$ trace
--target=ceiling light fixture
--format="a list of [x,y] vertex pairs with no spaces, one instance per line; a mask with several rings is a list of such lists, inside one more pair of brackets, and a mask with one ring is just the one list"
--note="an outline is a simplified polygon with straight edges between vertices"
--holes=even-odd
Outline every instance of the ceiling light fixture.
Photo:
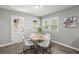
[[42,7],[39,5],[33,5],[33,8],[38,9]]

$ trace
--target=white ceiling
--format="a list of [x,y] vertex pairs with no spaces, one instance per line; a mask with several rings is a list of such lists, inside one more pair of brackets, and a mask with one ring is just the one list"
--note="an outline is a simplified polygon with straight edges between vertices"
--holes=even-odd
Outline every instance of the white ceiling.
[[9,10],[14,10],[26,13],[36,16],[44,16],[49,14],[52,13],[65,9],[70,8],[75,6],[73,5],[41,5],[41,8],[36,9],[32,7],[34,6],[32,5],[0,5],[0,8],[11,9]]

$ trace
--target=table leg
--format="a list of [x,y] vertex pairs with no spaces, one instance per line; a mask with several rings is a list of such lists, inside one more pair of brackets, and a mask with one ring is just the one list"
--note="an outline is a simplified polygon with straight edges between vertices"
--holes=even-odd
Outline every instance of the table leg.
[[36,55],[38,52],[38,47],[36,42],[33,44],[35,44],[34,47],[34,51]]

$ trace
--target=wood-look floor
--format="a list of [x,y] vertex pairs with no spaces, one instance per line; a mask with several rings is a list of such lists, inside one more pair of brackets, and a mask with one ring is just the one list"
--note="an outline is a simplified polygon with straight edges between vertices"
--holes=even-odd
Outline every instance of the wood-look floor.
[[[54,43],[52,43],[51,52],[53,54],[78,54],[79,52],[65,47],[59,45]],[[26,51],[25,55],[26,54],[35,54],[33,48],[32,50]],[[38,49],[38,54],[43,54],[43,49],[41,48]],[[45,54],[48,54],[46,51]]]

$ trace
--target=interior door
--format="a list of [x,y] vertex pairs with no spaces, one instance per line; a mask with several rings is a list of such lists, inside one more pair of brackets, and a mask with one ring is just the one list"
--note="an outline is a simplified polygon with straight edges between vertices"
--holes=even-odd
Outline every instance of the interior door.
[[23,35],[24,37],[24,17],[15,16],[11,16],[11,42],[22,41]]

